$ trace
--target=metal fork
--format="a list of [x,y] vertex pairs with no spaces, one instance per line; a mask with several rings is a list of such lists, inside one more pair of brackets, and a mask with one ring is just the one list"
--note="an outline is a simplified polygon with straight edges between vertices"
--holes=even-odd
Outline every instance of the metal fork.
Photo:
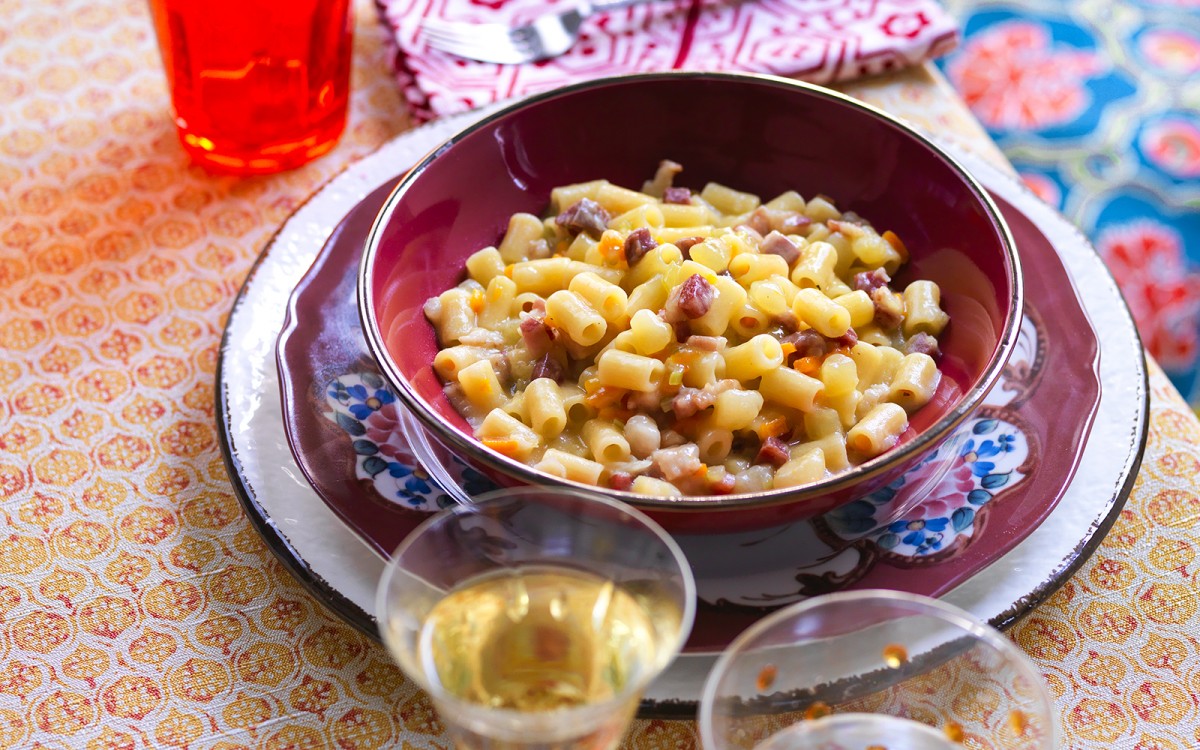
[[453,22],[430,18],[421,22],[421,33],[429,46],[466,59],[503,64],[518,64],[551,58],[565,53],[578,39],[583,22],[594,13],[640,4],[649,0],[585,0],[574,7],[563,12],[543,15],[528,23],[513,27],[504,24]]

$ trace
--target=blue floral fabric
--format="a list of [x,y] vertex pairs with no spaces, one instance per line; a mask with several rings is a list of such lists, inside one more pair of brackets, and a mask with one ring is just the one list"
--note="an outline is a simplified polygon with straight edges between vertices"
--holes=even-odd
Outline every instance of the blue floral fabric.
[[1200,0],[1015,0],[947,0],[946,6],[959,20],[964,33],[960,47],[938,64],[1028,184],[1042,198],[1059,209],[1088,235],[1110,268],[1129,303],[1146,347],[1194,407],[1200,407],[1200,184]]

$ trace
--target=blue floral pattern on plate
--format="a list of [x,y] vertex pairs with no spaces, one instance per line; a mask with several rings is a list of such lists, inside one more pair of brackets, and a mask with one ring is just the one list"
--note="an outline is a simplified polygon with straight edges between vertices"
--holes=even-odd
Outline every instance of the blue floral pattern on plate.
[[454,503],[449,496],[433,482],[408,449],[407,440],[399,429],[396,398],[378,374],[370,371],[346,374],[330,382],[325,389],[326,403],[330,410],[324,414],[347,434],[356,455],[356,477],[371,482],[381,496],[411,509],[432,512]]
[[866,540],[874,544],[884,555],[903,558],[931,557],[963,545],[975,532],[979,511],[999,493],[1015,486],[1028,475],[1020,470],[1029,457],[1028,439],[1021,429],[1005,419],[989,416],[968,421],[959,432],[966,438],[946,449],[955,450],[957,455],[946,475],[922,501],[899,517],[889,520],[889,503],[900,488],[917,478],[929,463],[928,459],[888,486],[825,515],[821,519],[831,533],[845,541]]

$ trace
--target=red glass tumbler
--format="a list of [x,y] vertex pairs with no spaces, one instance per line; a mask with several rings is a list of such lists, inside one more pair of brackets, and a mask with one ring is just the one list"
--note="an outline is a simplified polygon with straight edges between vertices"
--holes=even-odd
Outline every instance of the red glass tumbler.
[[184,148],[195,161],[210,170],[240,174],[270,173],[296,167],[332,149],[345,128],[352,54],[353,18],[351,0],[149,0],[171,95],[176,124]]

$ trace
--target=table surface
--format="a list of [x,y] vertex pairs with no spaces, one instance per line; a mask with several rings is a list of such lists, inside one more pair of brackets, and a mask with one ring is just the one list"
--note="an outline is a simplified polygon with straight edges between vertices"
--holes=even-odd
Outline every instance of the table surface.
[[[411,125],[388,69],[388,54],[370,2],[359,1],[352,107],[347,133],[332,154],[291,173],[250,179],[211,176],[188,163],[176,138],[147,10],[141,0],[0,0],[0,204],[0,504],[8,530],[0,539],[0,746],[110,748],[445,747],[429,702],[390,662],[382,647],[336,618],[277,562],[243,514],[224,469],[214,422],[214,376],[223,324],[243,279],[274,231],[323,182]],[[1178,750],[1200,746],[1200,587],[1196,582],[1200,544],[1200,423],[1151,361],[1151,428],[1145,459],[1131,498],[1105,541],[1078,573],[1010,633],[1039,665],[1059,705],[1064,747]],[[848,92],[959,140],[1002,164],[1002,157],[944,82],[928,66],[843,87]],[[691,722],[637,721],[626,743],[639,749],[695,745]]]

